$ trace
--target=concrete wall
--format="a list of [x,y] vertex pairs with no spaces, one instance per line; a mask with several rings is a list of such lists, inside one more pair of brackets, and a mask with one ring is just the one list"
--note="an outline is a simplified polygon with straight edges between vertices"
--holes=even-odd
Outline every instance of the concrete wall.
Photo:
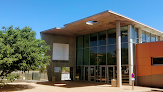
[[[74,59],[76,58],[75,55],[76,37],[72,36],[59,35],[51,34],[41,33],[41,38],[49,45],[50,45],[51,50],[48,53],[47,51],[47,55],[50,55],[51,57],[50,65],[48,67],[47,65],[48,80],[51,81],[52,81],[52,77],[56,77],[55,78],[56,81],[60,81],[61,79],[61,73],[54,73],[54,67],[73,67],[73,71],[74,69],[75,70],[76,60]],[[64,62],[57,60],[59,61],[53,60],[52,59],[53,43],[58,43],[69,44],[69,60],[68,62]],[[76,74],[74,73],[76,72],[74,70],[73,75]]]
[[146,86],[159,87],[163,87],[163,65],[151,65],[151,57],[163,57],[163,41],[157,41],[159,42],[154,42],[138,44],[136,46],[136,52],[137,68],[137,84],[139,85]]

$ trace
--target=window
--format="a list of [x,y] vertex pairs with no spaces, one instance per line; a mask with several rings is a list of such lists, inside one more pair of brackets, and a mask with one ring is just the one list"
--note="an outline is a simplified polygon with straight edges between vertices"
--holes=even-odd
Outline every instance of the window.
[[98,46],[105,45],[106,45],[106,31],[101,31],[103,32],[99,32],[98,35]]
[[153,58],[152,59],[152,65],[158,65],[162,64],[163,66],[163,57],[155,57]]
[[116,44],[116,29],[109,29],[107,32],[107,36],[108,34],[107,39],[107,44]]
[[128,27],[126,26],[122,27],[121,28],[121,43],[126,42],[128,42]]
[[82,47],[83,43],[83,36],[78,36],[77,39],[77,48],[82,48],[83,46]]
[[150,42],[150,33],[148,32],[146,32],[146,42]]
[[151,35],[151,42],[154,42],[156,37],[156,35],[152,34]]
[[142,31],[142,43],[145,43],[146,41],[146,32],[144,31]]
[[90,34],[90,47],[97,46],[97,33],[92,33],[94,34]]
[[84,43],[84,48],[87,47],[89,47],[89,35],[84,35],[83,39],[84,37],[83,45]]

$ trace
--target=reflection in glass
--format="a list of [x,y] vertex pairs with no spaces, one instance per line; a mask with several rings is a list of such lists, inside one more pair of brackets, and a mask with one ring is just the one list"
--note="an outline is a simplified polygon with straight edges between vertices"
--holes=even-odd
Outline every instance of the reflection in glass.
[[89,35],[84,35],[84,41],[83,45],[84,43],[84,48],[87,47],[89,47]]
[[107,65],[116,65],[116,45],[108,45],[107,48]]
[[92,47],[94,48],[90,48],[90,65],[97,65],[97,47]]
[[135,29],[133,25],[132,28],[131,32],[132,30],[131,34],[132,32],[132,38],[134,43],[135,41]]
[[121,47],[121,59],[122,65],[127,64],[128,64],[128,43],[123,43]]
[[137,44],[139,42],[138,35],[138,28],[135,28],[135,40]]
[[98,46],[102,45],[106,45],[106,31],[101,31],[103,32],[99,32],[98,35]]
[[96,66],[95,69],[96,76],[95,79],[96,77],[96,81],[97,83],[99,79],[98,72],[98,66]]
[[124,42],[128,42],[128,27],[126,26],[122,27],[121,28],[121,42],[123,43]]
[[156,41],[160,41],[160,36],[156,36]]
[[106,72],[105,67],[100,67],[102,68],[101,71],[102,72],[101,77],[102,75],[101,81],[104,82],[106,81],[105,75],[105,73],[106,75],[105,70]]
[[85,80],[89,81],[88,80],[88,67],[85,67]]
[[100,66],[97,67],[98,71],[98,76],[96,78],[98,83],[99,81],[100,83]]
[[76,66],[76,74],[75,79],[77,80],[81,80],[82,79],[81,76],[81,66]]
[[83,58],[84,61],[83,62],[83,65],[89,65],[89,48],[85,48],[83,52],[84,52],[83,55],[84,60]]
[[106,65],[106,46],[100,46],[102,47],[98,47],[98,65]]
[[90,80],[93,81],[94,81],[95,76],[94,71],[95,73],[95,67],[91,67],[90,70],[91,76]]
[[90,34],[90,47],[97,46],[97,33],[92,33],[94,34]]
[[151,42],[154,42],[156,39],[156,35],[152,34],[151,35]]
[[106,32],[108,33],[107,36],[107,44],[116,44],[116,29],[110,29]]
[[83,47],[82,44],[83,40],[83,36],[78,36],[77,38],[77,42],[76,42],[77,44],[77,48],[82,48]]
[[129,67],[127,66],[121,66],[122,70],[122,82],[125,83],[129,83]]
[[78,49],[77,52],[77,65],[81,65],[82,63],[82,49]]
[[148,32],[146,32],[146,42],[150,42],[150,33]]
[[132,26],[132,36],[133,42],[137,43],[138,41],[138,28],[134,28],[134,26]]
[[144,31],[142,31],[142,43],[145,43],[146,41],[146,32]]
[[111,79],[113,79],[113,67],[108,67],[108,71],[109,83],[111,83]]

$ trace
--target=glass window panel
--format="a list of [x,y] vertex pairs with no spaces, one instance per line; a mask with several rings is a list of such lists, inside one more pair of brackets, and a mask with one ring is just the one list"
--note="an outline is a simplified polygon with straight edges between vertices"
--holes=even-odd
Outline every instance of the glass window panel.
[[77,65],[81,65],[82,63],[82,55],[83,57],[82,53],[82,49],[78,49],[77,52]]
[[160,41],[160,36],[156,36],[156,41]]
[[121,44],[121,57],[122,55],[121,59],[122,65],[127,64],[128,64],[128,43],[123,43],[125,44]]
[[122,83],[129,83],[129,67],[127,66],[121,66],[122,72]]
[[121,42],[123,43],[124,42],[128,42],[128,27],[126,26],[122,27],[121,28]]
[[107,48],[107,64],[110,65],[116,65],[116,44],[114,45],[108,45]]
[[154,42],[156,39],[155,40],[156,36],[157,35],[151,34],[151,35],[151,42]]
[[82,79],[81,76],[82,78],[81,71],[81,66],[76,66],[76,74],[75,79],[77,80],[81,80]]
[[90,47],[97,46],[97,33],[92,33],[94,34],[90,34]]
[[144,31],[142,31],[142,43],[145,43],[146,41],[145,34],[147,33]]
[[153,58],[153,64],[163,64],[163,57],[159,57],[157,58]]
[[101,31],[103,32],[99,32],[98,35],[98,46],[102,45],[106,45],[106,31]]
[[100,46],[102,47],[98,47],[98,64],[101,65],[106,65],[106,46]]
[[150,42],[150,33],[148,32],[146,32],[146,42]]
[[135,28],[135,40],[137,44],[139,42],[138,35],[138,28]]
[[84,48],[87,47],[89,47],[89,35],[84,35]]
[[89,65],[89,48],[85,48],[84,51],[83,59],[84,57],[83,61],[84,59],[83,64],[84,65]]
[[94,48],[90,48],[90,65],[97,65],[97,47],[92,47]]
[[107,44],[116,44],[116,29],[109,29],[107,32]]
[[132,27],[132,39],[134,43],[135,41],[135,29],[133,25]]
[[77,39],[77,43],[76,41],[77,45],[77,48],[82,48],[83,46],[82,47],[83,40],[83,36],[78,36]]

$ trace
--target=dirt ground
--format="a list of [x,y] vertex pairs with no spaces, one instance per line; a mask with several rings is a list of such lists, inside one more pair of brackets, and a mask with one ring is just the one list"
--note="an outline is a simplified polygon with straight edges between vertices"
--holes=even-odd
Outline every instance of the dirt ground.
[[111,85],[105,84],[96,83],[84,82],[67,81],[59,82],[56,83],[52,82],[45,81],[40,82],[36,81],[17,81],[13,83],[8,83],[8,85],[6,86],[0,86],[0,92],[16,91],[20,92],[24,91],[22,92],[132,92],[130,91],[137,92],[149,92],[153,91],[154,92],[163,91],[163,89],[154,88],[146,87],[135,86],[134,89],[135,90],[132,90],[132,86],[127,85],[123,85],[121,88],[117,87],[112,87]]

